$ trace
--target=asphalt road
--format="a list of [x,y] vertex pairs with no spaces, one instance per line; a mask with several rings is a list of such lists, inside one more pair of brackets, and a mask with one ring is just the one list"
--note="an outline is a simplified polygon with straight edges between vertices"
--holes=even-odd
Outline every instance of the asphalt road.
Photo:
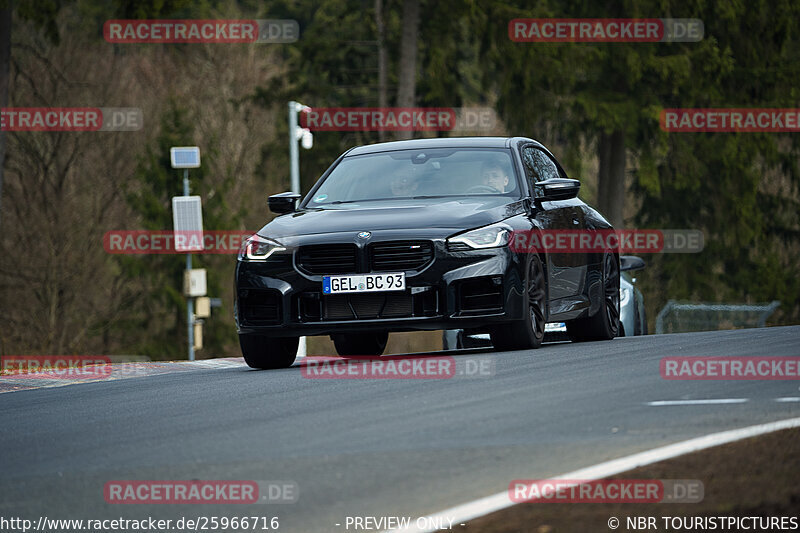
[[[621,338],[609,342],[548,344],[539,350],[524,352],[458,352],[456,360],[490,361],[493,375],[435,380],[398,380],[307,379],[297,367],[276,371],[255,371],[242,367],[190,371],[0,394],[0,516],[29,518],[170,518],[208,516],[278,516],[281,532],[345,531],[346,516],[422,516],[506,489],[511,480],[545,478],[618,457],[718,431],[800,416],[800,402],[776,399],[800,397],[799,381],[667,381],[659,375],[659,359],[668,356],[800,356],[800,326],[792,327]],[[298,503],[277,505],[113,505],[105,502],[102,489],[108,480],[224,480],[295,481],[300,491]],[[707,405],[648,405],[656,400],[737,399],[747,401]]]

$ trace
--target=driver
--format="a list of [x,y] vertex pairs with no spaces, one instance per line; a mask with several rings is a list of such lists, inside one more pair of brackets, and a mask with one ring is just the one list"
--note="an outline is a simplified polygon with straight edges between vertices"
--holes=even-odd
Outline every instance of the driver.
[[412,196],[416,190],[418,185],[409,172],[402,170],[395,173],[391,180],[391,190],[393,195],[399,197],[405,197]]
[[509,176],[501,165],[492,163],[489,163],[482,168],[482,178],[484,185],[488,186],[498,192],[502,193],[506,192],[506,188],[509,182]]

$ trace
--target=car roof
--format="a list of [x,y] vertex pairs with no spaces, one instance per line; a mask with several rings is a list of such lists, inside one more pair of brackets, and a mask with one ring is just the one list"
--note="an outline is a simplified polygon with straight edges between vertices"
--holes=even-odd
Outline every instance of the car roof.
[[387,142],[355,147],[346,152],[345,156],[352,156],[400,150],[442,148],[509,148],[514,141],[525,140],[529,142],[537,142],[533,140],[516,137],[447,137],[445,138],[437,138],[417,139]]

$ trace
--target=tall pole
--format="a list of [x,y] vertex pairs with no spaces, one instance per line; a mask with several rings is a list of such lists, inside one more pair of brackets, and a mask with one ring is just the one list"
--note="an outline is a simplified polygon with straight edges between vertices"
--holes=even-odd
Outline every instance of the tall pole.
[[[187,319],[188,341],[188,358],[191,362],[195,360],[194,339],[194,301],[191,296],[187,296]],[[184,169],[183,188],[183,196],[190,196],[189,186],[188,169]],[[187,277],[192,269],[192,255],[190,252],[186,254],[186,263]]]
[[[290,160],[290,183],[291,191],[300,195],[299,163],[298,138],[297,132],[298,130],[298,110],[304,107],[297,102],[291,100],[288,105]],[[299,357],[303,357],[307,354],[306,345],[306,338],[302,335],[299,340],[297,355]]]
[[291,179],[290,183],[291,191],[300,194],[299,165],[299,158],[297,142],[298,142],[297,132],[298,124],[298,109],[302,106],[294,101],[290,101],[288,105],[289,109],[289,133],[290,155],[290,175]]

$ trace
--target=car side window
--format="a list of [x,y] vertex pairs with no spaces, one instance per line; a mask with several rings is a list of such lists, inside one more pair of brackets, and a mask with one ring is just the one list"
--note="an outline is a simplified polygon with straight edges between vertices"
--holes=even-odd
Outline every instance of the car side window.
[[558,169],[554,162],[545,152],[538,148],[532,146],[528,146],[522,149],[522,158],[526,176],[530,183],[534,183],[554,178],[560,178]]

